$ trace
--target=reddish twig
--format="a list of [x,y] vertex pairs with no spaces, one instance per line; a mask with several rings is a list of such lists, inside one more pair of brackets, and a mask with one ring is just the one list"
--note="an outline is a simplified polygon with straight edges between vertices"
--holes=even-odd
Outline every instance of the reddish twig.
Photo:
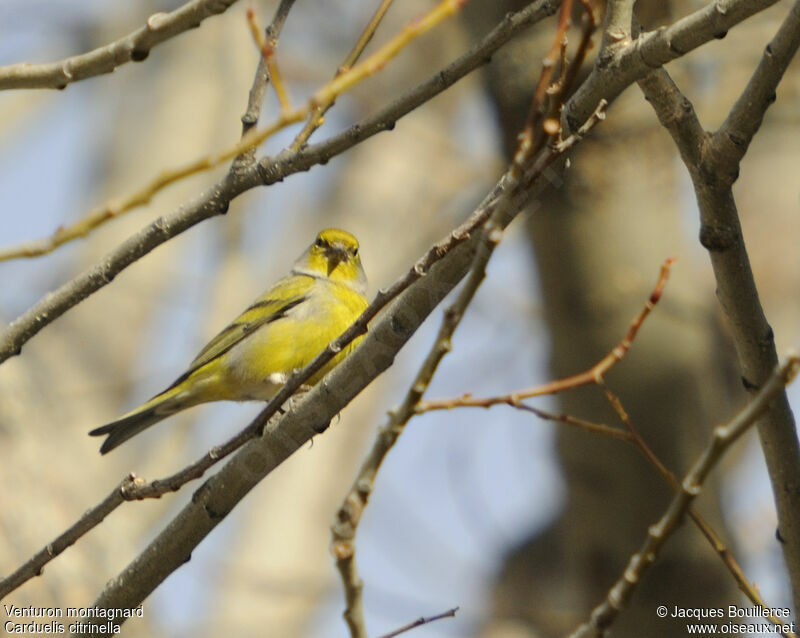
[[670,257],[662,265],[659,278],[648,300],[642,309],[633,320],[625,336],[612,350],[588,370],[569,377],[507,394],[493,397],[477,398],[467,394],[461,397],[424,401],[420,402],[417,407],[417,413],[462,407],[480,407],[487,408],[494,405],[519,403],[523,399],[546,395],[554,394],[586,385],[601,383],[604,374],[625,357],[642,324],[658,302],[666,285],[675,257]]

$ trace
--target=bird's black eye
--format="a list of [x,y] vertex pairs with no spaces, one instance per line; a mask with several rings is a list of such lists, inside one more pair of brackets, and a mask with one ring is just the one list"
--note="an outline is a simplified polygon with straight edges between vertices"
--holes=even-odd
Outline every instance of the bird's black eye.
[[325,246],[325,241],[320,237],[318,237],[315,242],[315,246],[321,248]]
[[358,254],[358,247],[354,248],[352,252],[353,252],[353,256],[357,256]]

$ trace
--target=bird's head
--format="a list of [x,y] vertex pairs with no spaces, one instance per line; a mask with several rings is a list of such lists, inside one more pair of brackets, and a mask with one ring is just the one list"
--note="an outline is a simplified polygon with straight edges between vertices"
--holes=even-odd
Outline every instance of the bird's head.
[[366,277],[361,264],[359,253],[359,243],[353,235],[343,230],[331,228],[320,231],[314,242],[298,260],[295,266],[295,271],[318,277],[325,277],[352,288],[363,295],[366,290]]

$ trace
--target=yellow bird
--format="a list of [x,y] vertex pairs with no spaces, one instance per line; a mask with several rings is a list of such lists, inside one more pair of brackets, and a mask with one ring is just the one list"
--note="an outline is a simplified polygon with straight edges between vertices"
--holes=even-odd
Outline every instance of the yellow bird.
[[[88,432],[93,436],[108,435],[99,450],[103,455],[148,427],[173,414],[201,403],[222,400],[270,400],[294,371],[306,366],[332,341],[342,334],[367,307],[365,274],[358,254],[359,244],[355,237],[346,231],[331,228],[321,231],[314,242],[296,261],[290,273],[272,286],[204,347],[182,375],[164,391],[117,420]],[[356,339],[307,382],[313,385],[353,350],[360,339]]]

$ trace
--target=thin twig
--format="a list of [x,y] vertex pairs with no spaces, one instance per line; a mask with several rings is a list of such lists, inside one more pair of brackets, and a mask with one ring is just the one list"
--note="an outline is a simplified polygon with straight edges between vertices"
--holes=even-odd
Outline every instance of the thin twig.
[[662,548],[681,523],[692,503],[701,492],[705,480],[731,445],[750,427],[754,424],[769,407],[770,403],[785,390],[784,386],[790,382],[800,369],[800,356],[790,355],[772,374],[744,409],[726,425],[716,427],[706,448],[696,461],[681,483],[681,489],[674,497],[661,519],[650,528],[641,549],[631,557],[623,573],[608,593],[606,599],[592,611],[590,619],[571,634],[570,638],[601,638],[623,610],[648,570],[656,561]]
[[594,11],[591,6],[587,4],[587,0],[582,0],[581,3],[584,8],[585,12],[582,19],[583,23],[581,37],[573,61],[568,66],[566,72],[559,84],[560,95],[565,96],[569,95],[579,72],[582,67],[587,54],[591,47],[592,41],[592,37],[597,27],[597,18]]
[[[241,119],[242,123],[242,139],[257,125],[268,85],[271,78],[271,70],[269,60],[270,54],[277,49],[278,41],[281,31],[295,0],[281,0],[272,21],[266,30],[266,39],[262,39],[253,8],[249,7],[247,11],[247,16],[252,35],[258,44],[261,54],[258,65],[248,97],[248,104],[245,112]],[[230,171],[234,173],[241,171],[244,167],[255,163],[256,148],[252,147],[237,155],[232,163]]]
[[[563,57],[566,46],[566,34],[571,24],[571,16],[573,0],[565,0],[561,5],[558,24],[553,42],[550,49],[542,62],[542,67],[536,87],[533,93],[531,104],[524,128],[525,133],[534,136],[533,144],[539,147],[557,138],[560,132],[560,128],[557,123],[555,127],[544,125],[552,121],[552,116],[558,112],[563,105],[564,94],[560,93],[556,95],[548,102],[547,98],[551,83],[553,72],[558,61]],[[566,67],[562,64],[560,71],[563,75],[566,71]]]
[[427,624],[446,618],[454,617],[459,609],[459,607],[455,607],[442,613],[427,617],[422,617],[403,626],[389,633],[383,635],[378,638],[394,638],[399,635],[406,632],[423,625]]
[[606,425],[592,422],[567,414],[557,414],[511,399],[507,404],[516,409],[528,412],[533,414],[541,419],[557,423],[561,423],[572,426],[592,434],[596,434],[632,443],[634,438],[631,433],[616,427]]
[[20,63],[0,68],[0,90],[43,88],[62,89],[74,82],[114,71],[119,66],[132,61],[137,62],[145,60],[154,47],[190,29],[198,27],[204,19],[225,12],[237,0],[191,0],[169,13],[159,12],[150,16],[143,27],[115,41],[86,53],[70,57],[57,62],[41,64]]
[[[261,59],[265,64],[274,89],[278,98],[282,111],[290,110],[290,101],[288,97],[288,92],[282,81],[275,55],[277,44],[277,34],[268,30],[268,35],[266,39],[262,34],[253,8],[249,7],[247,11],[247,18],[250,29],[251,35],[261,55]],[[287,12],[295,0],[279,5],[278,14],[284,8],[284,4],[288,4]]]
[[[353,48],[339,67],[334,77],[338,77],[342,73],[352,67],[360,57],[363,51],[371,40],[381,21],[394,0],[382,0],[369,22],[366,26]],[[318,105],[310,116],[304,127],[291,144],[290,149],[297,150],[305,144],[313,133],[323,123],[325,113],[332,107],[334,102]]]

